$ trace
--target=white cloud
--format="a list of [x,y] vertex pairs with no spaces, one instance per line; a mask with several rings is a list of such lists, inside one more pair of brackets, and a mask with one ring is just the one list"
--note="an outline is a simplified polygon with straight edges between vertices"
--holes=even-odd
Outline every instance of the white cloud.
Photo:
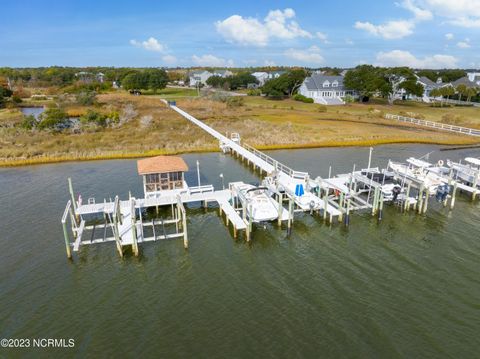
[[297,22],[293,20],[295,13],[293,9],[288,8],[283,10],[274,10],[270,11],[263,21],[256,18],[247,17],[245,18],[239,15],[233,15],[221,21],[217,21],[215,24],[217,32],[221,34],[226,40],[232,43],[237,43],[243,45],[266,46],[271,38],[286,39],[291,39],[299,37],[312,38],[312,36],[309,32],[302,29]]
[[228,60],[221,58],[215,56],[210,54],[206,54],[201,56],[193,55],[192,58],[193,63],[198,66],[219,67],[232,67],[234,64],[233,60]]
[[320,32],[316,32],[316,37],[322,41],[322,42],[326,44],[330,43],[328,39],[328,35],[324,33]]
[[141,47],[149,51],[162,52],[165,50],[165,46],[160,43],[156,38],[152,37],[151,37],[145,41],[139,42],[141,41],[134,40],[130,40],[130,44],[137,47]]
[[446,18],[448,23],[457,26],[469,28],[475,28],[480,27],[480,0],[454,0],[456,1],[448,0],[416,0],[416,2],[421,3],[425,9],[429,10],[434,14]]
[[369,22],[363,22],[357,21],[354,26],[355,28],[366,31],[378,37],[381,37],[388,40],[403,38],[413,34],[415,27],[418,22],[425,21],[433,19],[433,14],[429,9],[421,7],[413,0],[405,0],[400,3],[396,3],[396,5],[409,11],[413,14],[413,18],[409,19],[401,19],[388,21],[382,24],[376,25]]
[[354,44],[353,40],[349,39],[348,37],[346,40],[345,38],[345,43],[348,45],[354,45]]
[[457,47],[465,49],[465,48],[469,48],[471,47],[470,43],[470,39],[468,38],[467,37],[464,41],[460,41],[457,43]]
[[376,55],[377,66],[393,67],[402,66],[406,66],[414,68],[427,68],[432,69],[453,68],[457,68],[458,59],[452,56],[438,54],[421,58],[416,57],[408,51],[396,50],[388,52],[381,52]]
[[410,20],[393,20],[380,25],[375,25],[369,22],[361,22],[357,21],[355,24],[356,29],[364,30],[378,37],[382,37],[389,40],[394,39],[399,39],[408,36],[412,34],[415,27],[415,23]]
[[274,61],[270,60],[265,60],[264,63],[265,66],[276,66],[276,63]]
[[400,3],[396,5],[404,8],[412,12],[416,21],[423,21],[430,20],[434,17],[431,11],[427,9],[423,9],[417,6],[413,1],[414,0],[405,0],[401,3]]
[[445,34],[445,39],[448,40],[452,40],[454,39],[454,35],[452,33],[449,33]]
[[165,62],[167,64],[175,64],[177,62],[177,58],[175,56],[171,55],[166,55],[162,57],[163,62]]
[[323,64],[325,61],[324,57],[321,55],[320,50],[317,46],[312,46],[306,50],[302,49],[294,49],[292,48],[285,51],[284,55],[287,57],[302,63],[316,65]]

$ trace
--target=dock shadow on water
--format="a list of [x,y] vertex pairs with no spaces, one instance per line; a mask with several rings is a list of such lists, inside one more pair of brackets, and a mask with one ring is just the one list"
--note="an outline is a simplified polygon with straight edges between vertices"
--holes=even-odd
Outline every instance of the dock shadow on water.
[[[187,206],[190,247],[185,251],[181,239],[168,239],[141,245],[139,258],[128,252],[120,259],[114,245],[86,246],[73,262],[66,260],[62,229],[59,219],[69,198],[66,180],[70,176],[82,197],[112,198],[117,194],[126,199],[130,190],[137,199],[144,193],[133,159],[34,166],[0,170],[0,289],[0,337],[32,338],[36,337],[75,338],[75,348],[70,352],[80,356],[100,352],[106,356],[209,357],[247,357],[251,356],[274,357],[453,357],[470,358],[478,356],[480,278],[478,227],[480,220],[480,204],[459,195],[453,212],[434,202],[426,215],[402,213],[395,207],[386,205],[382,222],[368,213],[353,213],[348,228],[340,223],[328,224],[321,217],[302,214],[295,217],[291,235],[287,237],[285,223],[281,228],[275,223],[255,226],[251,243],[247,244],[241,234],[236,240],[215,207]],[[331,165],[335,174],[349,172],[354,164],[366,166],[367,148],[320,149],[270,151],[270,155],[287,165],[325,177]],[[192,170],[186,173],[186,182],[196,184],[196,161],[200,161],[201,183],[212,183],[217,189],[222,187],[221,172],[226,183],[241,179],[246,183],[258,181],[258,176],[234,158],[218,153],[182,155]],[[444,158],[437,146],[388,145],[375,148],[372,163],[383,168],[389,159],[398,160],[431,152],[432,161]],[[479,155],[477,149],[449,151],[452,160]],[[8,356],[18,356],[19,352],[1,352]],[[45,349],[41,356],[56,354]],[[34,354],[26,350],[20,354]]]

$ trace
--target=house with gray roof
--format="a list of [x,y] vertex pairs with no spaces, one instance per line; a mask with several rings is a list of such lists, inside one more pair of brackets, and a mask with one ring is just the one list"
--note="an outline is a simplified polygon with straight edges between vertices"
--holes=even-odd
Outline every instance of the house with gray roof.
[[469,88],[471,88],[480,87],[480,74],[477,76],[466,76],[456,80],[451,83],[451,84],[455,89],[458,85],[462,84]]
[[189,73],[189,85],[192,87],[196,87],[200,85],[206,85],[206,83],[207,79],[214,75],[210,72],[205,70],[201,70],[199,71],[194,71]]
[[345,77],[341,76],[329,76],[315,73],[308,77],[307,76],[299,89],[298,93],[309,98],[313,99],[315,103],[327,105],[341,105],[345,104],[344,100],[347,95],[354,97],[358,97],[355,91],[345,88],[343,81]]
[[424,89],[423,97],[424,101],[430,97],[430,92],[434,89],[442,87],[444,84],[438,82],[434,82],[427,77],[423,76],[417,76],[417,83],[422,85]]

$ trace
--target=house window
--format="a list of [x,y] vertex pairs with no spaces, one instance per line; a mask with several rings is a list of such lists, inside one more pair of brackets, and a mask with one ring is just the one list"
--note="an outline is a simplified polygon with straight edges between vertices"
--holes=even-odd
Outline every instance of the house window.
[[332,84],[332,87],[338,87],[338,81],[334,81]]

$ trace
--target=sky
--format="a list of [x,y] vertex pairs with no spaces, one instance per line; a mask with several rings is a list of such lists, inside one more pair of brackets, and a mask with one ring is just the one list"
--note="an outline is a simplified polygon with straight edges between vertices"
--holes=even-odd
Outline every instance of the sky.
[[265,66],[350,67],[365,63],[383,66],[409,66],[417,68],[480,68],[480,0],[427,0],[297,1],[244,0],[240,1],[148,1],[142,0],[118,1],[58,1],[54,0],[34,1],[15,0],[2,3],[0,10],[1,27],[0,36],[0,66],[21,67],[54,66],[84,66],[181,67],[198,66],[231,67]]

